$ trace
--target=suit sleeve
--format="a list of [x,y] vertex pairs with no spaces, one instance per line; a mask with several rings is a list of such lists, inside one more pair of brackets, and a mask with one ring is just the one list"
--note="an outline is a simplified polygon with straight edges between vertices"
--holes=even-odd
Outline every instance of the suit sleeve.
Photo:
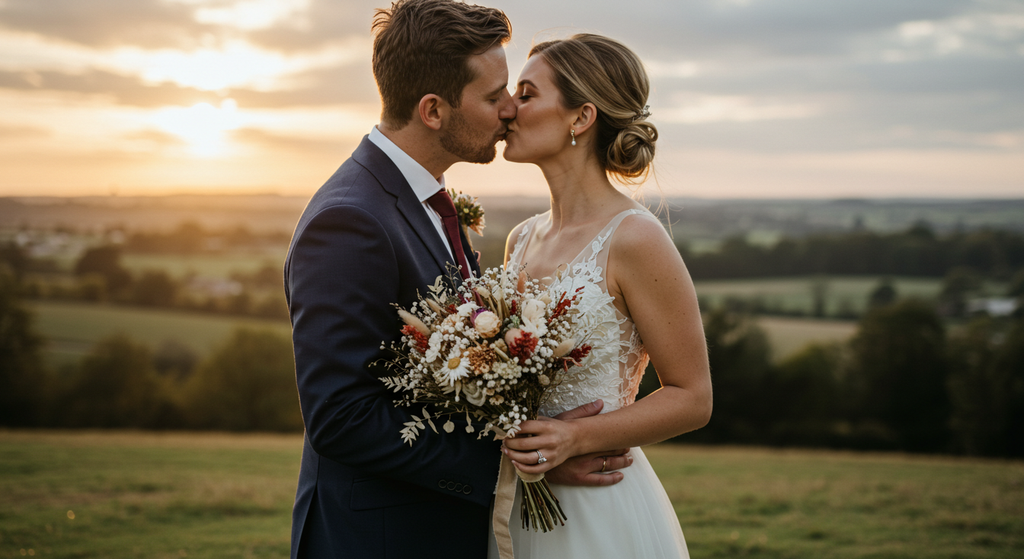
[[368,367],[384,354],[380,351],[381,341],[396,339],[399,327],[393,303],[398,302],[401,270],[388,231],[366,210],[350,206],[335,206],[317,213],[296,236],[289,259],[288,279],[297,382],[304,423],[311,446],[320,455],[377,476],[392,477],[437,491],[437,479],[453,472],[483,489],[462,497],[486,506],[496,477],[500,455],[496,445],[464,433],[436,434],[428,427],[411,446],[402,443],[399,432],[409,417],[408,410],[394,407],[391,394]]

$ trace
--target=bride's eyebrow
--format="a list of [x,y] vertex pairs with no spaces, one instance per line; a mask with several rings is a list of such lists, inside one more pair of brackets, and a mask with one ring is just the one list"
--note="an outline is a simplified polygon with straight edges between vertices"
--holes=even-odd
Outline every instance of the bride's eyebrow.
[[535,88],[537,87],[534,83],[527,79],[523,79],[518,82],[517,87],[525,85],[529,85]]

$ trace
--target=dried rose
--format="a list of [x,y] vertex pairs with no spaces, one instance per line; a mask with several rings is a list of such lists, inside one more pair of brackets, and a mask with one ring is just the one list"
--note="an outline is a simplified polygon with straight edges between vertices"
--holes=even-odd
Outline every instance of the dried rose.
[[487,311],[483,311],[475,316],[474,326],[477,332],[484,338],[491,338],[497,335],[500,331],[502,324],[500,319],[493,312]]

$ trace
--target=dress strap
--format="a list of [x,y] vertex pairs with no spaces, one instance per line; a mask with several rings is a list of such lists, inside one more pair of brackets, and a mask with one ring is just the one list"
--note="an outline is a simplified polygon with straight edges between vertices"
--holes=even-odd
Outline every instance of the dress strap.
[[616,214],[602,230],[597,235],[593,240],[588,247],[584,248],[576,258],[569,264],[574,264],[580,262],[585,262],[596,259],[600,253],[606,249],[607,242],[612,236],[617,228],[626,217],[639,214],[645,214],[649,216],[653,219],[657,219],[647,209],[629,209]]
[[537,220],[542,214],[537,214],[526,221],[516,240],[512,253],[509,258],[509,263],[510,267],[517,266],[521,264],[522,255],[525,251],[526,247],[532,237],[531,233]]

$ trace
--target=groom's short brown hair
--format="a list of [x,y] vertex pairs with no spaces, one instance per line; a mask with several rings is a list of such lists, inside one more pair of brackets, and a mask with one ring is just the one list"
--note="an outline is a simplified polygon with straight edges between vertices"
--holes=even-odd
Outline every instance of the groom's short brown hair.
[[511,23],[501,10],[451,0],[398,0],[388,9],[377,9],[372,28],[375,35],[373,49],[373,70],[382,101],[382,121],[392,127],[401,128],[410,120],[421,98],[428,94],[436,94],[454,107],[458,107],[464,87],[475,78],[468,65],[469,56],[482,53],[509,40],[511,33]]

